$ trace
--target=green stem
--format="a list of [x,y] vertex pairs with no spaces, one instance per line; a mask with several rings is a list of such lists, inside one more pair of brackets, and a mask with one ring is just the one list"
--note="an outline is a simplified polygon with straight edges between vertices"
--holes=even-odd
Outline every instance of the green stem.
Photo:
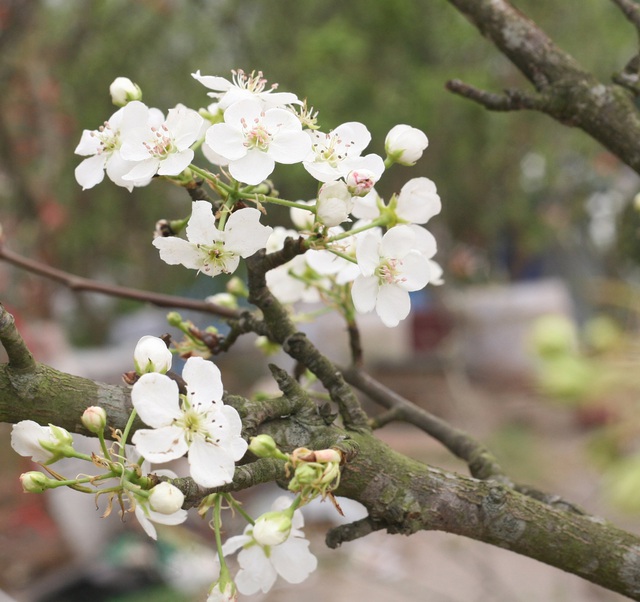
[[246,521],[252,525],[254,525],[255,521],[242,507],[235,499],[231,494],[226,493],[222,494],[229,505],[241,515]]
[[375,220],[368,224],[358,228],[354,228],[350,230],[329,238],[324,242],[329,243],[338,241],[379,226],[386,226],[389,222],[389,218],[386,216],[380,216]]
[[136,417],[137,417],[137,412],[134,407],[131,413],[128,420],[122,435],[121,442],[122,455],[126,458],[126,450],[125,446],[127,442],[128,438],[130,432]]
[[106,460],[112,461],[109,451],[106,444],[103,431],[99,431],[101,432],[98,432],[98,436],[102,452]]

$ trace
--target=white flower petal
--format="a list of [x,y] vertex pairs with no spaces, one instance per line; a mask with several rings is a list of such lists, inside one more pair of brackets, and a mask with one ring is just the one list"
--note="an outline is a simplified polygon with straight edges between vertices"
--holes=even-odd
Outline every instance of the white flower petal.
[[210,245],[215,241],[219,241],[222,237],[220,232],[217,228],[212,205],[209,201],[199,200],[192,203],[192,212],[186,230],[186,234],[190,243],[205,245]]
[[255,545],[241,551],[238,557],[241,569],[236,576],[235,581],[239,592],[245,595],[252,595],[260,590],[264,593],[268,592],[276,581],[277,575],[276,570],[266,556],[262,547]]
[[165,426],[182,416],[179,406],[179,396],[177,383],[166,375],[157,373],[148,373],[142,375],[132,387],[131,396],[132,403],[142,421],[154,428]]
[[170,237],[159,237],[154,239],[152,244],[160,251],[160,258],[169,265],[182,265],[190,269],[203,270],[205,257],[201,251],[195,245],[177,237],[172,236]]
[[229,163],[229,172],[236,180],[249,185],[255,185],[259,184],[267,178],[273,171],[275,167],[275,160],[265,152],[257,149],[250,149],[245,156]]
[[234,252],[244,258],[251,256],[260,249],[265,248],[270,236],[273,231],[271,227],[262,225],[259,220],[262,214],[256,208],[245,208],[232,213],[227,222],[225,229],[225,248]]
[[430,279],[430,272],[428,259],[415,250],[408,253],[402,260],[401,271],[402,281],[398,283],[400,287],[408,291],[414,291],[419,290],[426,286]]
[[192,357],[187,360],[183,369],[182,375],[187,384],[188,398],[193,408],[200,412],[204,412],[214,405],[222,405],[221,401],[223,392],[223,387],[220,370],[214,363],[201,357]]
[[389,229],[382,238],[380,245],[380,256],[387,258],[402,258],[414,248],[415,239],[415,235],[412,229],[408,226],[404,225],[400,225]]
[[380,287],[377,295],[376,308],[376,312],[387,327],[393,327],[397,326],[399,322],[407,317],[410,311],[410,300],[409,293],[405,290],[393,284],[388,284]]
[[231,457],[224,448],[214,444],[205,442],[204,438],[196,438],[189,448],[188,457],[190,468],[190,474],[196,483],[203,487],[217,487],[223,485],[232,481],[235,468],[235,463]]
[[309,550],[309,541],[301,538],[291,537],[284,543],[278,546],[272,546],[270,560],[276,570],[284,579],[290,583],[300,583],[306,579],[317,567],[317,559]]
[[50,428],[42,426],[31,420],[23,420],[12,426],[11,437],[11,447],[20,455],[26,457],[30,457],[36,462],[46,462],[53,457],[51,453],[43,448],[39,442],[42,441],[54,443],[54,440]]
[[373,310],[376,305],[376,299],[379,289],[378,278],[374,276],[358,276],[353,283],[351,293],[355,308],[358,313],[367,313]]
[[382,238],[382,233],[378,230],[365,231],[362,236],[358,238],[356,249],[356,254],[357,262],[364,276],[372,276],[375,270],[378,266],[380,262],[380,256],[379,249]]
[[89,189],[100,183],[104,178],[104,168],[107,156],[101,154],[97,154],[83,160],[75,169],[75,176],[76,180],[83,190]]
[[194,155],[194,151],[190,149],[186,149],[182,151],[171,153],[164,159],[159,162],[157,175],[177,176],[185,169],[188,167],[192,160]]
[[188,445],[184,436],[184,432],[180,427],[174,426],[166,426],[155,429],[142,429],[135,432],[132,439],[132,443],[135,444],[137,451],[147,460],[152,463],[164,463],[181,457],[188,451]]

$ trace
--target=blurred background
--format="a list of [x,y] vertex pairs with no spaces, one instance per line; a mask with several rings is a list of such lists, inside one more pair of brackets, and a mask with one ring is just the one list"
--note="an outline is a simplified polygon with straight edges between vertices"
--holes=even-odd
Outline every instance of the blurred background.
[[[412,316],[397,329],[387,331],[375,318],[362,320],[368,366],[379,378],[415,402],[465,428],[492,447],[515,478],[556,492],[637,531],[640,478],[637,364],[637,302],[640,213],[633,199],[640,190],[639,177],[583,134],[534,113],[493,114],[445,91],[444,82],[455,77],[492,92],[528,84],[447,2],[294,0],[251,2],[232,0],[0,0],[0,220],[7,248],[74,274],[121,285],[200,298],[223,289],[224,281],[207,279],[162,263],[150,243],[155,221],[185,216],[190,198],[181,189],[155,183],[131,193],[108,182],[82,192],[72,173],[81,159],[73,154],[83,129],[95,129],[114,112],[107,89],[116,76],[127,76],[143,88],[145,103],[165,111],[180,102],[194,109],[208,105],[206,91],[190,73],[228,76],[231,69],[262,70],[269,81],[310,100],[325,131],[347,121],[365,122],[374,137],[368,151],[383,154],[385,134],[399,122],[425,130],[431,144],[415,168],[395,167],[386,173],[377,191],[387,199],[410,178],[425,175],[436,182],[444,210],[427,226],[437,237],[446,284],[414,296]],[[81,523],[75,502],[23,495],[15,476],[30,466],[9,449],[7,427],[3,431],[4,500],[0,508],[0,586],[18,600],[190,600],[206,588],[208,568],[197,527],[153,549],[129,521],[116,538],[106,529],[91,535],[100,515],[83,499],[92,516]],[[374,600],[614,600],[621,599],[537,563],[450,536],[426,533],[408,539],[371,537],[330,553],[322,547],[322,528],[330,519],[322,510],[309,518],[322,568],[308,585],[277,589],[263,600],[295,600],[328,593],[334,601],[358,597]],[[36,357],[63,370],[117,383],[139,336],[167,332],[164,311],[90,294],[72,294],[60,286],[0,263],[0,299],[15,315]],[[636,36],[614,4],[603,0],[523,0],[515,3],[604,82],[636,52]],[[259,362],[244,361],[256,350],[248,340],[242,353],[220,359],[226,389],[246,395],[266,386]],[[432,464],[466,472],[431,441],[411,429],[394,426],[380,432],[407,453]],[[168,559],[186,550],[202,560],[204,575],[192,592],[166,580]],[[316,186],[302,169],[277,169],[273,176],[283,198],[312,198]],[[306,328],[331,357],[346,358],[345,337],[337,320]],[[203,316],[184,315],[203,327],[209,324]],[[112,577],[129,588],[111,592]],[[74,521],[86,535],[71,534]],[[121,576],[134,567],[131,583]]]

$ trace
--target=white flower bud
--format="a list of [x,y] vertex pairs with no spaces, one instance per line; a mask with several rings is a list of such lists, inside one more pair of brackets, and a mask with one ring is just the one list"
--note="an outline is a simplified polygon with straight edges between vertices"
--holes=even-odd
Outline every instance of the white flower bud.
[[90,431],[97,434],[103,432],[106,425],[107,416],[105,410],[98,406],[91,406],[85,410],[81,418],[83,425]]
[[237,298],[233,294],[229,293],[219,293],[214,295],[206,297],[205,302],[213,304],[233,310],[238,309],[238,305]]
[[306,210],[298,207],[294,207],[290,208],[290,217],[293,224],[299,231],[309,231],[313,229],[315,219],[315,215],[311,210],[311,206],[313,205],[314,201],[296,201],[300,204],[310,206],[310,210]]
[[237,602],[237,589],[233,581],[228,581],[224,586],[221,581],[217,581],[210,589],[206,602]]
[[167,482],[162,482],[151,489],[149,500],[149,504],[152,510],[166,515],[173,514],[181,509],[184,499],[183,493],[176,487]]
[[42,473],[38,471],[30,471],[20,475],[19,479],[25,493],[41,493],[48,489],[48,485],[51,480]]
[[372,190],[376,182],[376,176],[371,170],[365,169],[361,169],[359,170],[353,170],[347,175],[346,182],[348,190],[351,194],[357,197],[364,197]]
[[400,124],[393,127],[386,136],[385,143],[385,150],[389,158],[395,162],[407,166],[414,165],[416,161],[420,159],[424,151],[428,145],[428,137],[420,130],[404,124]]
[[262,515],[257,519],[253,528],[253,537],[258,544],[265,546],[271,546],[280,545],[288,539],[292,526],[291,518],[284,512],[271,511]]
[[125,106],[128,102],[142,99],[142,92],[139,86],[126,77],[117,77],[110,85],[109,89],[113,104],[120,107]]
[[172,354],[163,340],[157,337],[147,335],[142,337],[138,342],[134,351],[134,362],[136,371],[139,375],[152,372],[166,373],[171,367],[172,361]]
[[349,215],[353,207],[353,201],[352,196],[344,182],[340,181],[333,181],[324,184],[319,191],[316,208],[316,217],[318,221],[328,227],[336,226],[348,220]]

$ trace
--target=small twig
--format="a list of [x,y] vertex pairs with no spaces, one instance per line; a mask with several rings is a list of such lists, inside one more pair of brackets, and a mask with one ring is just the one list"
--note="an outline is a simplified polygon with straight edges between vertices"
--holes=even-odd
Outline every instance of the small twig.
[[455,79],[446,82],[446,89],[454,93],[469,99],[483,106],[489,110],[496,111],[539,110],[543,110],[543,104],[540,98],[528,94],[520,90],[505,90],[504,94],[495,94],[475,87],[460,80]]
[[16,371],[25,372],[35,371],[36,363],[31,353],[16,327],[14,318],[0,303],[0,340],[7,353],[9,360],[9,368]]
[[378,420],[378,425],[385,424],[395,419],[413,424],[440,442],[453,454],[463,460],[468,464],[471,475],[479,479],[493,479],[511,485],[510,481],[491,452],[485,447],[466,433],[453,427],[440,418],[415,405],[395,392],[389,389],[361,370],[351,368],[342,370],[344,377],[349,383],[368,395],[371,399],[389,410],[382,418]]
[[356,322],[354,321],[348,323],[348,331],[350,350],[351,352],[352,364],[357,367],[362,367],[363,363],[363,353],[361,341],[360,332]]
[[368,516],[356,521],[336,527],[328,531],[325,540],[326,545],[331,549],[339,548],[342,543],[356,540],[376,531],[386,528],[386,525],[382,522],[378,522]]
[[107,284],[74,275],[59,269],[53,268],[35,260],[26,258],[8,249],[0,243],[0,259],[18,267],[26,271],[57,282],[74,291],[81,291],[97,293],[115,297],[124,298],[151,304],[160,307],[167,307],[185,309],[212,314],[222,318],[236,318],[240,317],[240,312],[208,302],[195,300],[176,296],[162,294],[114,285]]

